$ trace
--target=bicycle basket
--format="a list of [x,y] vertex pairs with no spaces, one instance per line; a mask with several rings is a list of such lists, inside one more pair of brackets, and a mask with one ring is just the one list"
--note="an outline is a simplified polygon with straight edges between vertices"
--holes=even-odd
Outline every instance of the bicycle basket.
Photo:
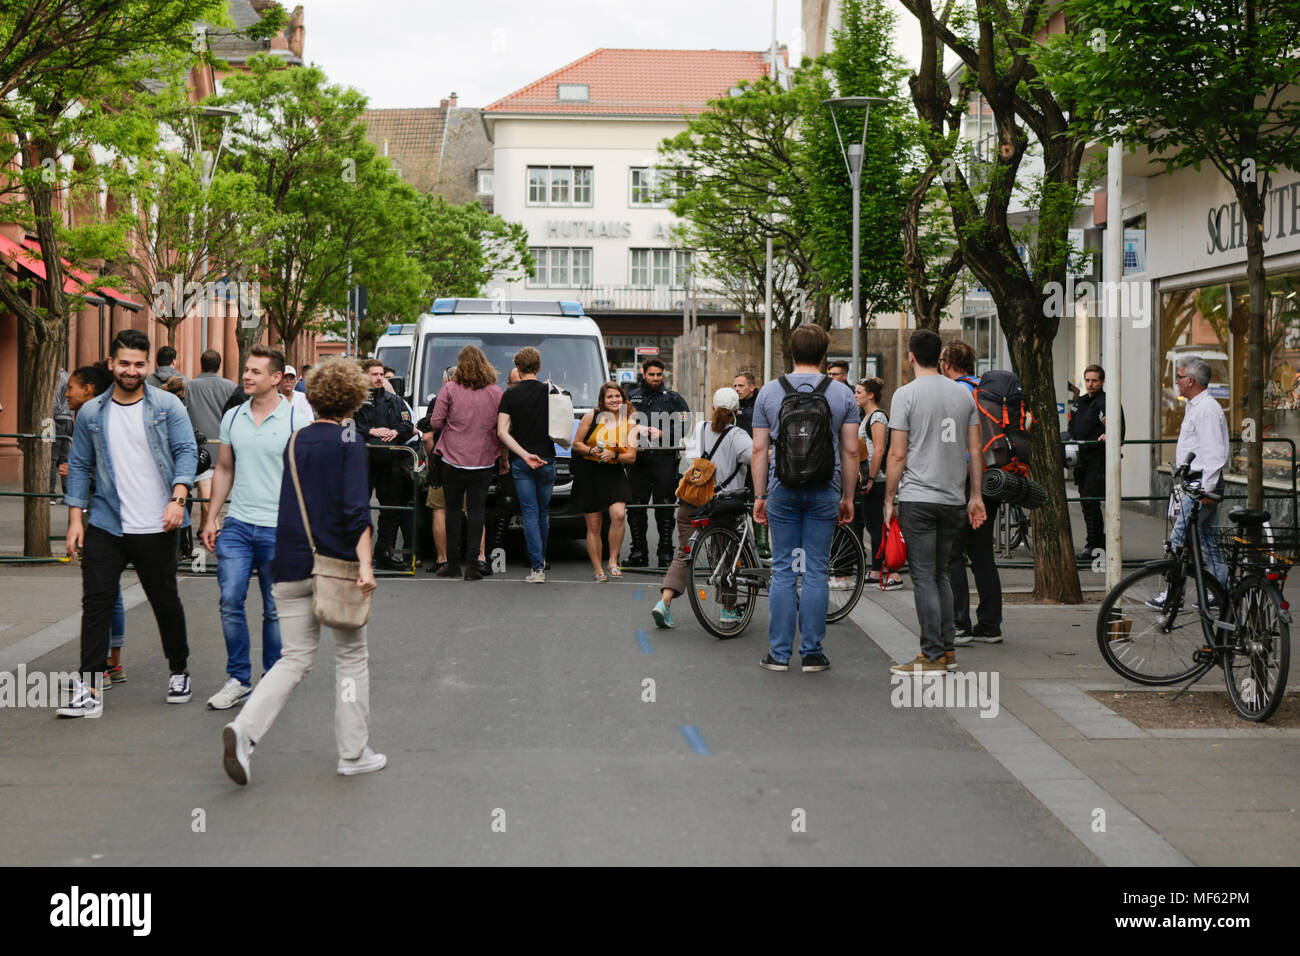
[[1213,532],[1226,559],[1230,564],[1257,569],[1266,569],[1286,572],[1300,560],[1300,528],[1273,528],[1269,527],[1245,528],[1232,526],[1215,528]]

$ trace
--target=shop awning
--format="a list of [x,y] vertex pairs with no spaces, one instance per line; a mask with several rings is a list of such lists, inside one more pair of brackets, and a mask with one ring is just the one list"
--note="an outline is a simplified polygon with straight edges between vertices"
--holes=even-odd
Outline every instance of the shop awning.
[[[100,295],[132,311],[140,311],[145,307],[112,287],[106,286],[101,286],[95,290],[95,294]],[[75,277],[85,287],[89,287],[97,278],[84,271],[74,268],[63,259],[65,272]],[[26,238],[23,244],[26,248],[39,258],[41,252],[39,242],[32,238]]]
[[[96,278],[85,271],[74,268],[65,260],[61,260],[65,271],[64,290],[67,294],[85,296],[87,302],[97,305],[108,304],[117,304],[134,311],[140,311],[144,306],[109,286],[87,291]],[[12,260],[15,264],[44,280],[47,276],[38,241],[34,239],[27,239],[20,245],[0,235],[0,254]]]

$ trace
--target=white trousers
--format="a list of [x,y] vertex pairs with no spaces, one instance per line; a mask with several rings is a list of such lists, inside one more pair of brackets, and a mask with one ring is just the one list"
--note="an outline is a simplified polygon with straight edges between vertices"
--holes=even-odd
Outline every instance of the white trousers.
[[[312,668],[322,628],[312,609],[313,583],[311,579],[291,582],[277,582],[273,588],[280,625],[282,649],[281,657],[256,686],[235,721],[255,743],[262,740],[296,686]],[[325,626],[324,630],[334,635],[336,660],[335,685],[335,735],[340,758],[352,760],[360,757],[369,739],[369,683],[366,626],[353,630],[339,630]]]

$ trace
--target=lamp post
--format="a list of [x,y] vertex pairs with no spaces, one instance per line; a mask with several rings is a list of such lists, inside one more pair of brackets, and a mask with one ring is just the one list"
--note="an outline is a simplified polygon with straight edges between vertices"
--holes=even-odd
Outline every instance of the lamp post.
[[[834,126],[852,186],[852,215],[853,221],[852,244],[852,368],[850,380],[855,382],[861,377],[859,332],[860,322],[860,181],[870,107],[874,103],[888,102],[885,98],[865,96],[849,96],[825,99],[822,104],[829,107]],[[865,108],[861,138],[858,142],[845,145],[840,130],[836,113],[836,106],[842,110]]]
[[[224,143],[229,117],[238,115],[237,111],[222,107],[208,106],[194,106],[189,112],[192,139],[195,155],[203,161],[204,155],[201,149],[201,143],[196,116],[219,116],[223,118],[221,135],[210,163],[205,161],[200,174],[204,196],[203,247],[201,266],[203,277],[206,282],[209,267],[206,234],[207,227],[206,214],[206,202],[208,193]],[[201,342],[203,351],[207,351],[209,347],[208,306],[206,290],[201,299]]]

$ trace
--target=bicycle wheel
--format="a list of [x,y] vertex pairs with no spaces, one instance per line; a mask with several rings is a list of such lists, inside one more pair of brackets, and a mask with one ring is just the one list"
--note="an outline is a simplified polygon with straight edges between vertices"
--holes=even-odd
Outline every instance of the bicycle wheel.
[[1033,556],[1032,543],[1032,535],[1029,516],[1018,506],[1013,506],[1009,516],[1010,520],[1010,530],[1009,551],[1023,546],[1031,557]]
[[1234,589],[1231,604],[1231,619],[1238,629],[1226,635],[1231,648],[1222,658],[1228,695],[1235,710],[1245,719],[1258,722],[1268,720],[1282,700],[1289,669],[1289,628],[1278,589],[1257,576],[1249,576]]
[[851,526],[837,526],[832,539],[828,565],[829,587],[829,599],[826,618],[827,624],[839,622],[849,615],[860,598],[864,587],[866,567],[865,553],[860,540]]
[[708,632],[722,639],[738,636],[751,620],[758,591],[758,583],[754,575],[759,569],[750,550],[742,548],[740,535],[733,529],[718,525],[712,525],[702,531],[692,547],[688,586],[691,605],[697,619]]
[[[1210,661],[1198,662],[1193,655],[1205,645],[1194,582],[1184,578],[1180,567],[1174,561],[1165,561],[1139,569],[1123,579],[1104,599],[1098,614],[1097,638],[1102,657],[1117,674],[1139,684],[1161,686],[1182,682],[1204,673],[1211,665]],[[1206,585],[1218,609],[1227,607],[1226,596],[1221,585],[1207,574]]]

